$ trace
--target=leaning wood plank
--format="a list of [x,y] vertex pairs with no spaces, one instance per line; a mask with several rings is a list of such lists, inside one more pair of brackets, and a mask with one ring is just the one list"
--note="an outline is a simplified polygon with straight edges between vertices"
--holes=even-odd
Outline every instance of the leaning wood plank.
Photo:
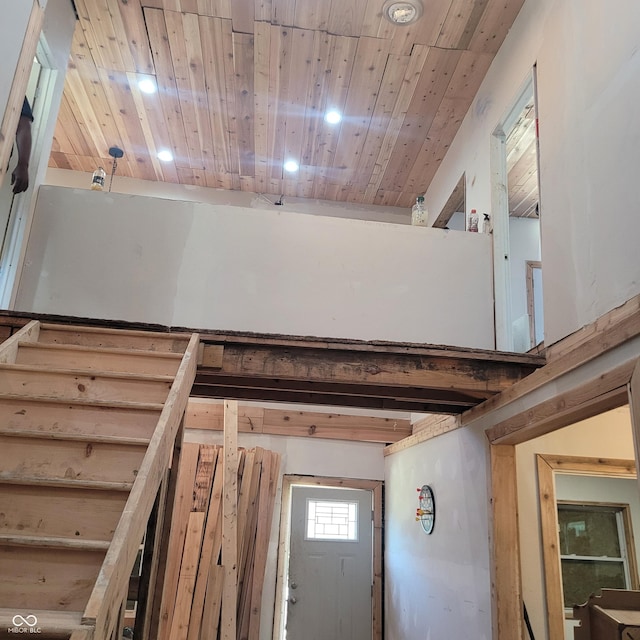
[[182,559],[174,613],[171,628],[170,640],[186,640],[188,635],[189,623],[193,601],[193,596],[202,544],[205,516],[205,512],[190,512],[187,531]]
[[237,447],[238,405],[237,401],[226,400],[224,404],[224,454],[225,458],[224,473],[223,518],[222,557],[222,562],[224,569],[224,581],[222,599],[221,632],[221,640],[236,640],[237,577],[237,488],[238,452]]
[[6,340],[0,344],[0,363],[15,363],[20,342],[37,342],[40,328],[40,321],[33,320],[26,325]]
[[[246,638],[248,633],[251,597],[251,588],[253,576],[253,566],[256,544],[256,531],[258,516],[258,509],[259,489],[261,481],[263,456],[267,453],[262,448],[257,448],[253,451],[254,459],[249,488],[250,499],[246,509],[247,513],[244,526],[244,531],[239,532],[238,587],[238,621],[237,630],[240,638]],[[243,486],[248,485],[243,476]]]
[[199,445],[191,443],[185,443],[181,454],[176,485],[176,493],[173,510],[170,522],[170,534],[166,558],[166,564],[157,636],[159,640],[168,640],[172,623],[181,558],[183,551],[189,512],[192,505],[193,492],[199,449]]
[[279,482],[280,456],[274,452],[267,452],[271,454],[266,459],[266,464],[263,468],[263,479],[261,480],[258,519],[256,535],[256,552],[254,558],[253,575],[251,593],[251,612],[249,630],[249,639],[257,640],[259,636],[260,624],[260,618],[262,610],[262,595],[269,541],[271,536],[271,528],[277,490]]
[[87,624],[95,624],[97,631],[96,640],[108,638],[117,620],[118,608],[122,597],[126,592],[131,571],[159,485],[164,475],[179,426],[186,407],[188,396],[195,378],[199,340],[198,334],[194,334],[190,341],[164,407],[159,421],[133,487],[97,580],[86,607],[82,621]]
[[224,579],[224,568],[220,565],[216,565],[211,567],[208,580],[204,607],[200,640],[217,640],[220,622],[220,617]]
[[200,445],[199,450],[199,458],[193,490],[193,498],[192,511],[207,512],[211,493],[213,477],[213,470],[215,466],[217,457],[217,448],[209,445]]
[[222,448],[217,448],[216,462],[212,470],[213,480],[200,559],[193,597],[193,604],[189,626],[188,640],[199,640],[205,604],[205,598],[209,576],[212,564],[216,565],[220,555],[222,512],[223,469]]

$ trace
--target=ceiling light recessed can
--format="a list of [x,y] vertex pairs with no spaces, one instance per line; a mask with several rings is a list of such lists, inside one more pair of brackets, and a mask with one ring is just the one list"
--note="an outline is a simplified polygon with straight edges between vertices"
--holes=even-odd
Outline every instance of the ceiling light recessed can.
[[173,159],[173,155],[170,150],[163,149],[165,150],[160,150],[157,154],[157,158],[162,161],[165,162],[171,162]]
[[141,91],[148,94],[152,94],[157,91],[157,87],[156,83],[153,78],[147,77],[141,78],[138,83],[138,86]]
[[342,118],[341,113],[333,108],[326,113],[324,118],[326,122],[332,124],[336,124],[340,122]]
[[402,26],[411,24],[417,21],[422,14],[422,4],[417,0],[405,1],[389,0],[383,5],[383,13],[384,17],[394,24]]
[[288,160],[284,165],[284,169],[288,172],[292,173],[298,171],[299,167],[298,163],[296,161],[292,160]]

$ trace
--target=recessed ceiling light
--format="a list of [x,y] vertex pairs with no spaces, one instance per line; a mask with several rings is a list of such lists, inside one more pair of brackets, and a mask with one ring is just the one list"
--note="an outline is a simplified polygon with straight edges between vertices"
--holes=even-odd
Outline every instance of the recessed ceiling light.
[[143,92],[148,94],[152,94],[157,91],[157,87],[156,83],[151,77],[146,77],[139,80],[138,85],[139,89]]
[[342,118],[341,114],[337,110],[333,109],[328,111],[325,115],[325,121],[331,124],[336,124],[340,122]]
[[422,6],[418,0],[403,1],[391,0],[387,0],[383,8],[383,13],[384,17],[394,24],[402,26],[414,23],[422,14]]
[[164,162],[171,162],[173,159],[173,154],[168,150],[165,149],[160,151],[157,154],[157,158]]
[[288,172],[292,173],[298,171],[299,167],[298,163],[296,161],[292,160],[288,160],[284,165],[284,169]]

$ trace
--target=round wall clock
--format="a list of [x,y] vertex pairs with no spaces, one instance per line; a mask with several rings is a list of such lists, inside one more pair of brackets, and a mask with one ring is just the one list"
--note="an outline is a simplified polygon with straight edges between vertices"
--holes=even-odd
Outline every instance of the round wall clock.
[[423,485],[422,488],[418,489],[419,495],[419,507],[416,512],[416,520],[419,520],[423,529],[426,534],[430,534],[433,532],[435,521],[435,503],[433,491],[429,485]]

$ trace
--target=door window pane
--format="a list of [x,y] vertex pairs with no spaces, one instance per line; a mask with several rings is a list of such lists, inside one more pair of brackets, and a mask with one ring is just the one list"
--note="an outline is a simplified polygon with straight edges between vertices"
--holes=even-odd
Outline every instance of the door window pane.
[[307,516],[306,539],[354,541],[358,540],[357,529],[357,502],[317,500],[308,499],[307,504]]

